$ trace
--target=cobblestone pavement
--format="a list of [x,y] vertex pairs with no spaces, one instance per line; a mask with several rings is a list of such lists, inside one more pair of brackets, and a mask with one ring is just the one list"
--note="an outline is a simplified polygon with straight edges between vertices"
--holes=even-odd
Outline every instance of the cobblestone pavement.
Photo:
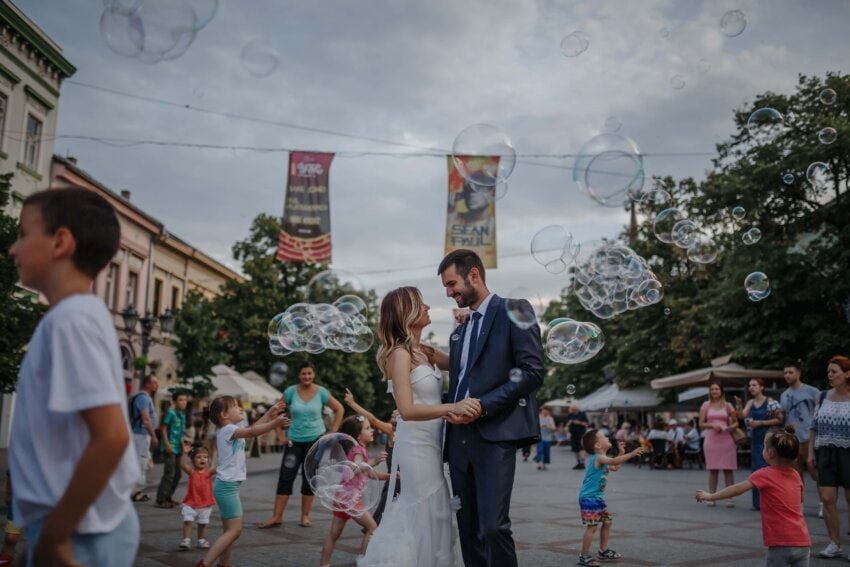
[[[739,497],[731,510],[720,503],[714,509],[694,502],[694,490],[707,487],[707,472],[699,470],[654,470],[627,465],[609,477],[607,502],[614,518],[610,545],[624,556],[616,563],[621,566],[763,566],[764,562],[759,513],[750,510],[750,496]],[[511,512],[520,565],[536,567],[575,565],[583,532],[576,498],[584,472],[571,470],[574,460],[568,448],[553,448],[551,469],[539,472],[533,462],[523,462],[518,453],[517,473]],[[281,528],[261,531],[254,526],[270,515],[280,459],[279,453],[248,459],[249,476],[242,489],[245,527],[233,553],[233,566],[318,566],[321,544],[329,529],[331,514],[317,505],[313,510],[311,528],[298,527],[300,500],[297,487]],[[136,504],[142,524],[142,538],[136,565],[144,567],[164,566],[191,567],[203,556],[200,550],[179,551],[181,521],[178,509],[161,510],[148,503]],[[334,554],[332,565],[353,567],[361,538],[360,527],[349,521]],[[813,482],[806,484],[806,517],[813,540],[813,556],[828,543],[823,522],[816,517],[817,499]],[[208,536],[212,541],[221,531],[219,519],[214,512]],[[812,566],[843,564],[847,557],[833,560],[812,559]],[[846,502],[840,502],[843,533],[848,530]],[[161,467],[148,474],[150,481],[158,480]],[[745,478],[744,470],[736,472],[736,481]],[[185,488],[181,485],[176,496],[181,499]],[[153,497],[156,487],[152,484],[147,491]]]

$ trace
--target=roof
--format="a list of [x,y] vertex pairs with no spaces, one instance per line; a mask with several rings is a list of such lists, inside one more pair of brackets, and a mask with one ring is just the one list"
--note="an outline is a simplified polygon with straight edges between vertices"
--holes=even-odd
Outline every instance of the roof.
[[[264,387],[255,380],[241,374],[234,369],[222,364],[212,366],[212,383],[215,389],[211,396],[232,396],[238,399],[258,403],[265,403],[270,404],[275,402],[281,397],[281,393],[266,383]],[[263,378],[253,373],[261,382]],[[191,380],[201,379],[199,376]]]
[[783,378],[783,370],[757,369],[748,369],[736,363],[729,362],[721,365],[703,368],[652,380],[650,385],[654,389],[659,389],[686,386],[706,385],[711,379],[717,379],[726,382],[738,383],[741,379],[760,378],[771,380]]
[[607,409],[637,409],[659,406],[662,401],[658,394],[647,387],[641,387],[630,389],[621,389],[615,384],[610,384],[599,389],[577,402],[582,411],[597,411]]

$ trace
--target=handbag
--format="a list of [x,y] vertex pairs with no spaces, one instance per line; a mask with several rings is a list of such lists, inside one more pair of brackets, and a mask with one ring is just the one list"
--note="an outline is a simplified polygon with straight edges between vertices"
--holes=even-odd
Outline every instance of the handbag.
[[740,426],[731,430],[732,437],[738,445],[742,445],[746,444],[747,436],[745,432]]

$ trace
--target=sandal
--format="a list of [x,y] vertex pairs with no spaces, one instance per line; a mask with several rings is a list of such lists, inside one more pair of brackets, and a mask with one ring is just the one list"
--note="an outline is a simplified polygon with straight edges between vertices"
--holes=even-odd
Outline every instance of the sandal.
[[312,527],[312,524],[310,520],[308,519],[304,520],[302,520],[299,524],[301,527],[308,528]]
[[274,522],[276,521],[266,521],[268,522],[261,523],[257,525],[258,530],[259,529],[267,529],[279,527],[283,524],[282,523],[281,521]]
[[144,493],[140,491],[138,491],[131,496],[131,500],[134,502],[145,502],[150,500],[150,497]]

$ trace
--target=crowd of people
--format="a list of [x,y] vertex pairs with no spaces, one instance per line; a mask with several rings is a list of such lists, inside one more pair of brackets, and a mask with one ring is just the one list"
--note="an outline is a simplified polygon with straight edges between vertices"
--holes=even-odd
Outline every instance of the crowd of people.
[[[193,525],[197,524],[196,546],[206,551],[198,566],[229,565],[243,528],[240,489],[247,479],[245,441],[275,432],[285,443],[272,515],[260,528],[280,527],[299,469],[302,475],[300,525],[310,527],[313,495],[304,473],[304,456],[328,429],[323,417],[326,406],[334,415],[329,430],[345,432],[353,439],[346,453],[352,466],[341,487],[352,506],[336,512],[321,553],[320,564],[328,566],[343,526],[352,518],[364,528],[359,566],[386,565],[518,565],[508,515],[518,450],[537,442],[535,461],[542,472],[551,465],[551,447],[567,433],[576,462],[574,469],[586,471],[577,497],[585,530],[578,564],[591,567],[622,556],[610,547],[611,516],[604,494],[609,474],[649,453],[654,468],[676,467],[702,447],[708,472],[708,490],[696,490],[696,499],[710,506],[751,491],[753,509],[760,510],[768,565],[808,565],[811,542],[802,513],[803,482],[807,473],[816,483],[829,542],[820,557],[843,556],[837,498],[841,486],[850,502],[850,359],[835,355],[827,364],[828,389],[823,391],[802,383],[799,363],[785,366],[787,387],[778,401],[765,396],[762,379],[748,381],[749,401],[727,400],[722,383],[714,380],[697,419],[683,424],[658,420],[645,433],[638,423],[623,422],[616,431],[593,426],[578,406],[570,409],[563,434],[545,407],[538,413],[533,394],[544,381],[539,328],[519,329],[510,323],[498,297],[486,288],[484,267],[476,253],[462,249],[448,254],[437,270],[447,294],[470,314],[454,331],[449,354],[420,343],[422,329],[430,323],[429,310],[417,288],[402,287],[387,294],[381,305],[378,364],[399,411],[387,423],[377,419],[346,390],[344,401],[356,414],[344,420],[344,406],[316,381],[315,367],[307,362],[298,369],[298,383],[286,389],[281,399],[250,423],[239,400],[229,396],[215,397],[207,411],[214,430],[186,419],[187,395],[177,392],[161,419],[153,401],[159,385],[155,376],[144,377],[140,393],[126,400],[115,328],[105,304],[90,293],[93,280],[117,252],[120,230],[114,210],[104,199],[87,190],[67,189],[31,194],[22,205],[19,237],[10,250],[23,284],[42,293],[51,306],[34,333],[21,367],[9,450],[11,501],[4,550],[25,533],[29,565],[133,565],[141,527],[133,504],[147,500],[145,475],[152,469],[152,450],[161,450],[164,465],[154,504],[162,509],[179,506],[183,533],[176,548],[190,548]],[[385,493],[374,516],[357,500],[364,484],[361,473],[386,460]],[[743,482],[734,483],[739,441],[749,436],[752,472]],[[373,458],[367,453],[376,429],[388,437],[391,451]],[[214,508],[222,521],[222,532],[212,543],[207,538],[207,526]],[[173,499],[182,474],[189,476],[182,502]],[[450,463],[451,491],[444,476],[443,457]],[[590,552],[598,528],[601,541],[596,555]],[[726,488],[717,490],[721,470]],[[447,520],[455,511],[458,529]]]

